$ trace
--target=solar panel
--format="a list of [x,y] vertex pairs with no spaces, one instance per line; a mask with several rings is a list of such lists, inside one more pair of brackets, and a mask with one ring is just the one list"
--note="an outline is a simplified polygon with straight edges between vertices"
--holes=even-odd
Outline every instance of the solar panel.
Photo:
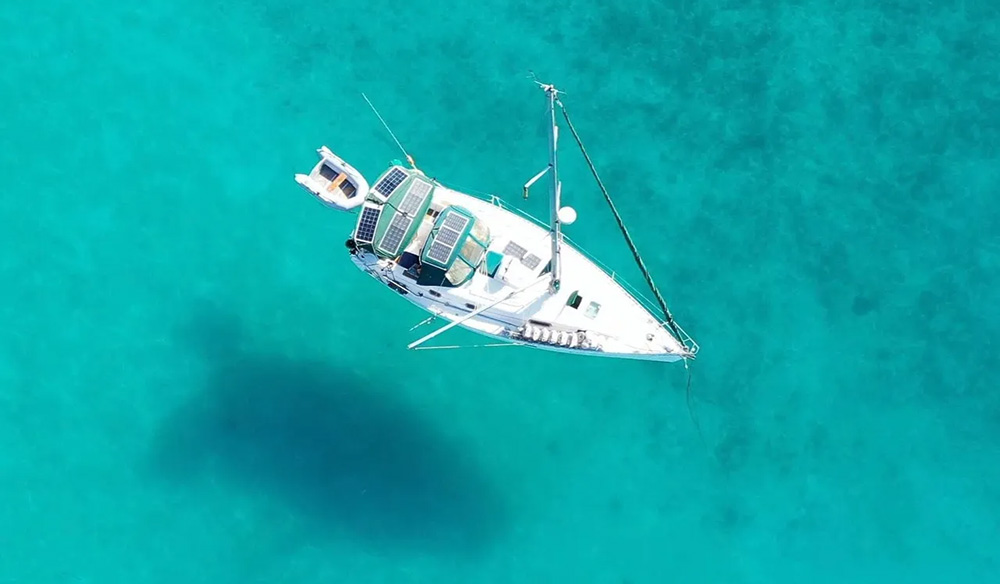
[[503,254],[519,258],[523,258],[527,250],[519,245],[512,241],[507,244],[507,245],[504,249]]
[[405,197],[403,201],[398,207],[399,212],[410,216],[414,215],[419,208],[422,202],[422,198],[409,192]]
[[406,194],[404,197],[402,202],[397,206],[395,208],[398,213],[412,216],[414,211],[418,208],[420,202],[418,198],[410,194]]
[[446,264],[450,256],[452,250],[451,246],[435,241],[431,246],[427,254],[429,258],[442,264]]
[[396,254],[406,232],[412,222],[412,219],[401,214],[397,213],[393,218],[392,222],[387,230],[379,245],[385,251],[392,254]]
[[399,207],[399,211],[411,215],[417,211],[423,202],[426,196],[430,192],[431,184],[418,179],[413,182],[408,190],[403,202]]
[[534,269],[538,266],[540,262],[540,258],[533,254],[529,254],[521,258],[521,262],[530,269]]
[[431,185],[425,181],[415,180],[408,190],[403,200],[397,208],[397,212],[409,216],[414,216],[425,200],[427,195],[431,189]]
[[366,207],[362,209],[361,216],[359,221],[355,238],[358,241],[364,243],[372,243],[377,222],[381,212],[381,208]]
[[444,219],[443,226],[454,230],[460,233],[470,221],[468,217],[452,212]]
[[407,177],[406,173],[397,168],[393,168],[387,175],[374,186],[374,190],[388,198],[396,189]]
[[459,232],[443,227],[439,229],[434,241],[436,241],[449,246],[454,246],[459,238],[460,234]]

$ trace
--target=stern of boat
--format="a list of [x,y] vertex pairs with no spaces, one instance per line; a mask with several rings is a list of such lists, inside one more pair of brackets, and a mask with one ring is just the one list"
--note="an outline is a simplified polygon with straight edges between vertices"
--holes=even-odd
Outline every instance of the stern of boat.
[[347,211],[359,206],[364,203],[369,191],[369,185],[361,173],[326,147],[323,146],[316,151],[320,158],[309,174],[295,174],[296,182],[326,205],[340,210]]

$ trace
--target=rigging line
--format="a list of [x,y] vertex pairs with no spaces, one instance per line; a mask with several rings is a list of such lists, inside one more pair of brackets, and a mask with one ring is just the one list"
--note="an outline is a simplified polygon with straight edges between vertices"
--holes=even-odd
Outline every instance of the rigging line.
[[423,325],[428,324],[433,321],[436,317],[436,315],[431,315],[431,316],[425,319],[419,323],[415,325],[410,329],[409,329],[411,332],[416,329]]
[[416,168],[414,160],[407,152],[390,128],[378,111],[366,95],[366,94],[362,92],[363,97],[397,145],[411,165]]
[[415,350],[427,350],[450,349],[479,348],[510,346],[523,346],[523,343],[489,343],[487,344],[465,345],[432,346],[428,347],[421,346],[413,348]]
[[667,323],[671,330],[676,336],[678,341],[683,345],[683,336],[679,330],[664,300],[652,279],[618,211],[600,177],[569,117],[563,102],[557,101],[560,107],[567,124],[604,196],[631,251],[638,266],[664,314]]
[[[676,337],[679,343],[686,348],[684,338],[676,324],[663,298],[652,279],[626,227],[598,173],[570,119],[564,104],[558,99],[558,103],[569,128],[585,159],[605,199],[609,206],[638,266],[664,314],[667,324]],[[689,414],[703,444],[707,447],[701,427],[692,407],[691,392],[692,373],[689,362],[690,356],[684,356],[684,364],[687,372],[686,395],[686,401]]]
[[479,308],[457,319],[429,334],[409,344],[407,348],[412,349],[437,336],[442,333],[471,319],[518,294],[523,292],[533,287],[547,279],[548,275],[543,275],[526,285],[511,291],[501,296],[494,301]]

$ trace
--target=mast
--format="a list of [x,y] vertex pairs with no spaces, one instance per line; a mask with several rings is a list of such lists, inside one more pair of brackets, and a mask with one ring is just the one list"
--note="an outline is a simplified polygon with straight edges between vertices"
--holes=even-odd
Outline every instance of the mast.
[[550,293],[555,293],[559,291],[561,276],[560,247],[562,242],[561,223],[559,215],[561,190],[561,184],[558,178],[557,148],[558,134],[558,127],[556,121],[555,103],[559,92],[552,84],[540,84],[547,95],[549,112],[551,121],[549,139],[549,169],[551,173],[551,196],[550,203],[551,225],[550,229],[552,254],[551,261],[551,279],[549,289]]

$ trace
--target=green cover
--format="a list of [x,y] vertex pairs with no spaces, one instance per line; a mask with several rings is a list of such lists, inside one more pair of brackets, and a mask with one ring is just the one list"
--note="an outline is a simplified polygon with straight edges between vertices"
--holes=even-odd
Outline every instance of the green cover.
[[[409,245],[417,231],[432,201],[434,188],[433,184],[429,179],[418,173],[408,172],[408,176],[395,190],[386,202],[377,224],[374,239],[374,250],[381,258],[396,258]],[[411,194],[411,188],[418,187],[420,182],[426,185],[427,190],[417,204],[408,203],[404,205],[409,195],[418,196],[415,192]],[[405,231],[400,238],[392,225],[405,225]],[[403,210],[411,210],[405,214]],[[404,220],[408,217],[409,221]]]

